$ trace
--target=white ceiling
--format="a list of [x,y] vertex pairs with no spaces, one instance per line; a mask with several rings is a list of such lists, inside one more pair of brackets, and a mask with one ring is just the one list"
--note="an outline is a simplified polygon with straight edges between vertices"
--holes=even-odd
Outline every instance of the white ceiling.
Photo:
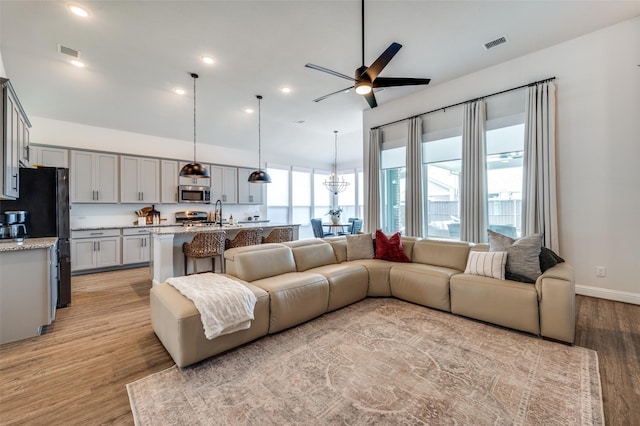
[[[340,162],[358,161],[361,156],[362,110],[368,107],[364,100],[353,92],[337,95],[315,104],[312,99],[348,86],[350,82],[303,67],[309,62],[351,75],[360,64],[360,0],[237,1],[76,1],[89,9],[92,15],[85,20],[68,13],[65,1],[0,0],[0,47],[7,76],[11,79],[28,115],[163,137],[185,140],[185,156],[189,156],[193,134],[193,84],[189,72],[199,72],[197,97],[198,142],[257,151],[257,116],[244,113],[243,108],[257,108],[256,94],[262,94],[262,158],[275,163],[282,156],[329,164],[333,159],[333,129],[339,130]],[[640,14],[640,1],[431,1],[371,0],[366,2],[365,64],[369,65],[393,40],[404,46],[380,76],[432,78],[431,86],[558,43]],[[58,43],[80,51],[87,68],[72,67],[57,50]],[[379,105],[425,87],[388,88],[376,94]],[[482,44],[505,34],[510,42],[486,52]],[[198,59],[207,53],[217,61],[210,67]],[[172,92],[177,86],[188,90],[183,97]],[[293,92],[285,95],[278,90],[287,85]]]

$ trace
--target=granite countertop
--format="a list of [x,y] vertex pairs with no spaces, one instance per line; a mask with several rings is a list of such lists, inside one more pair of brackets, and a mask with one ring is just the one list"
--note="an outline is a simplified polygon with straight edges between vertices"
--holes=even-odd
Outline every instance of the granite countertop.
[[94,230],[117,229],[143,228],[151,228],[170,227],[181,226],[174,224],[162,224],[160,225],[123,225],[99,226],[95,226],[77,227],[71,228],[71,231],[81,231]]
[[57,237],[44,237],[42,238],[27,238],[20,242],[16,242],[12,240],[0,240],[0,252],[16,251],[38,249],[47,249],[55,245],[57,241]]
[[155,227],[148,230],[152,234],[181,234],[203,232],[216,232],[230,230],[235,230],[253,228],[273,228],[279,226],[300,226],[300,224],[289,224],[269,225],[262,223],[253,221],[245,223],[230,225],[226,224],[221,227],[217,225],[207,226],[181,226],[181,225],[166,227]]

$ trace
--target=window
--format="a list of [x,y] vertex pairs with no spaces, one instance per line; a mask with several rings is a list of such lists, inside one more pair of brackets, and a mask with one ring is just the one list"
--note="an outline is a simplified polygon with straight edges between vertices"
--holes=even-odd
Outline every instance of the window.
[[385,233],[399,232],[404,233],[405,225],[405,199],[406,177],[406,148],[403,147],[382,150],[380,159],[382,171],[381,182],[382,222],[382,228]]
[[349,184],[344,191],[338,194],[337,199],[337,205],[343,209],[343,212],[341,216],[341,221],[346,222],[348,217],[359,217],[356,202],[356,175],[354,171],[350,173],[339,173],[339,175]]
[[270,221],[276,223],[289,223],[289,171],[285,169],[271,168],[267,168],[267,171],[272,179],[272,183],[268,184],[267,191],[267,215]]
[[509,126],[486,131],[487,157],[488,221],[490,229],[515,238],[521,236],[521,216],[523,173],[524,124]]
[[314,204],[313,218],[321,218],[326,215],[332,204],[331,201],[332,193],[324,186],[323,182],[329,177],[330,172],[314,170],[313,184]]
[[455,136],[423,143],[423,180],[426,184],[422,186],[425,193],[423,200],[424,205],[423,212],[425,221],[424,232],[429,237],[450,238],[459,239],[460,235],[460,184],[462,136]]
[[292,223],[298,223],[301,225],[299,229],[299,238],[313,238],[313,233],[310,225],[311,211],[311,177],[312,175],[310,170],[294,169],[292,172],[291,186],[292,194]]

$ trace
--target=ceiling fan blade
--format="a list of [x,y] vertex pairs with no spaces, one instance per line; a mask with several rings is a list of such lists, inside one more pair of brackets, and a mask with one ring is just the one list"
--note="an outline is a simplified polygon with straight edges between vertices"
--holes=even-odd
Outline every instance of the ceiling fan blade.
[[378,75],[383,69],[398,52],[402,46],[401,44],[394,42],[362,73],[367,75],[370,81],[375,80]]
[[379,77],[373,81],[373,87],[391,87],[398,86],[421,85],[425,85],[430,83],[430,79],[420,78],[405,78],[383,77]]
[[377,107],[377,102],[374,94],[372,90],[371,92],[365,95],[364,96],[370,107],[373,108]]
[[350,87],[336,91],[313,100],[314,102],[318,102],[323,100],[333,95],[345,92],[349,90],[354,88],[354,86],[350,86]]
[[342,78],[346,79],[350,81],[356,81],[354,78],[335,71],[316,65],[308,63],[304,66],[308,68],[309,68],[326,73]]

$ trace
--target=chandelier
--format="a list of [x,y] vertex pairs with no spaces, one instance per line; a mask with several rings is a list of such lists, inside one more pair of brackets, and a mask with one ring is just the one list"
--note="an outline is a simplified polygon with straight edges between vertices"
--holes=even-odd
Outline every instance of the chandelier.
[[345,181],[343,177],[339,177],[337,174],[337,135],[338,131],[336,130],[334,131],[335,137],[334,162],[333,172],[323,183],[329,191],[331,191],[335,195],[342,192],[346,189],[350,182]]

